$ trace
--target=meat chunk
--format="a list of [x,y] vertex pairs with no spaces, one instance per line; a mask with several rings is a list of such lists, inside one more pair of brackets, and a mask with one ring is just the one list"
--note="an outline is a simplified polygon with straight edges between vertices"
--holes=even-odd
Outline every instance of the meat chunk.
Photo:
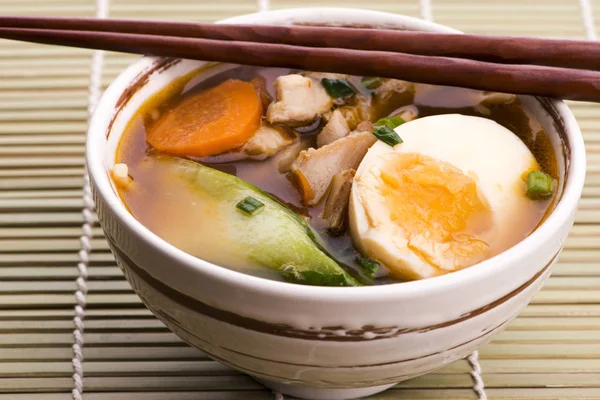
[[254,158],[266,158],[275,154],[295,141],[295,134],[289,130],[282,127],[274,127],[263,122],[259,128],[249,141],[244,145],[243,150],[246,154]]
[[375,96],[378,101],[387,101],[391,99],[394,95],[402,93],[414,92],[414,84],[410,82],[401,80],[393,79],[386,79],[375,91]]
[[372,122],[368,121],[364,121],[357,125],[356,129],[352,132],[350,133],[352,134],[360,132],[372,132],[374,127],[374,125]]
[[516,100],[516,95],[512,94],[501,93],[491,92],[484,92],[479,94],[480,98],[479,104],[475,105],[474,109],[483,115],[487,116],[491,115],[491,108],[498,105],[510,104]]
[[372,121],[374,110],[371,104],[371,97],[358,94],[353,97],[352,104],[348,104],[343,106],[338,109],[340,111],[347,122],[350,129],[353,130],[363,121]]
[[415,84],[406,81],[394,79],[385,79],[382,84],[373,92],[373,102],[379,113],[379,115],[390,115],[395,110],[405,105],[414,103],[415,93],[416,91]]
[[279,126],[273,126],[263,121],[255,133],[243,146],[235,150],[213,156],[209,156],[200,158],[201,161],[209,163],[224,163],[250,159],[255,160],[263,160],[274,155],[296,141],[296,135],[291,128]]
[[326,192],[334,175],[349,169],[356,169],[368,150],[377,140],[373,133],[364,131],[355,133],[317,149],[312,148],[302,152],[291,166],[291,180],[301,193],[304,202],[308,205],[314,205],[318,203]]
[[400,117],[406,122],[412,121],[418,117],[418,109],[417,107],[413,105],[409,105],[401,108],[392,113],[392,116],[396,116]]
[[263,110],[267,110],[268,107],[273,100],[271,95],[267,89],[267,84],[265,78],[261,76],[256,76],[258,77],[253,78],[250,82],[254,87],[261,101],[263,108]]
[[300,126],[305,125],[313,121],[323,113],[327,112],[332,106],[332,100],[321,85],[309,78],[296,74],[292,74],[278,77],[274,84],[276,91],[276,101],[270,104],[267,110],[267,121],[274,124],[285,124],[291,126]]
[[281,151],[277,156],[277,161],[278,169],[281,174],[290,172],[292,163],[298,158],[300,152],[311,147],[311,138],[305,138],[298,140],[292,144]]
[[302,74],[303,76],[311,78],[316,81],[320,82],[322,78],[333,79],[348,79],[349,77],[348,75],[336,73],[318,72],[311,71],[307,72],[303,72]]
[[343,230],[345,218],[347,214],[350,193],[354,176],[356,172],[354,169],[348,169],[337,174],[332,178],[330,191],[324,209],[323,217],[327,222],[332,233],[337,234]]
[[111,175],[115,184],[116,185],[125,190],[131,184],[133,180],[128,171],[128,165],[123,163],[119,163],[114,165],[110,172]]
[[339,110],[335,110],[331,115],[327,123],[321,131],[317,136],[317,146],[320,147],[331,143],[341,138],[346,136],[350,133],[350,129],[345,119],[342,114]]

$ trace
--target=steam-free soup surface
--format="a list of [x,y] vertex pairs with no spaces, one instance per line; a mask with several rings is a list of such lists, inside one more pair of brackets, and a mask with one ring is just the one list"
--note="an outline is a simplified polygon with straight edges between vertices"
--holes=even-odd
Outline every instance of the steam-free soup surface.
[[[161,238],[190,254],[221,266],[249,274],[275,280],[285,279],[281,272],[248,255],[243,248],[245,244],[231,229],[244,230],[238,226],[233,229],[222,203],[196,189],[194,179],[182,177],[181,165],[173,161],[173,156],[185,158],[237,177],[280,199],[292,210],[305,218],[320,238],[320,248],[361,284],[385,284],[415,278],[392,272],[381,260],[372,260],[352,239],[348,229],[347,207],[344,211],[342,225],[332,229],[331,220],[323,219],[328,193],[313,205],[297,181],[284,166],[290,164],[290,146],[318,147],[317,139],[328,121],[341,115],[332,116],[331,110],[339,109],[350,130],[373,129],[364,119],[372,123],[390,115],[397,115],[408,121],[441,114],[458,114],[488,118],[513,132],[530,150],[542,171],[556,179],[557,174],[556,159],[547,135],[538,122],[521,105],[515,96],[487,93],[458,88],[415,85],[403,89],[380,80],[377,87],[367,87],[370,80],[360,77],[345,77],[355,90],[354,98],[333,99],[328,113],[298,124],[282,123],[273,125],[283,127],[291,143],[273,155],[241,156],[235,150],[209,156],[188,155],[158,150],[149,144],[150,134],[169,112],[190,98],[230,79],[253,83],[258,89],[265,114],[269,102],[277,101],[274,83],[277,77],[289,75],[295,71],[241,66],[217,66],[200,70],[180,79],[148,101],[133,118],[123,136],[117,153],[116,162],[126,164],[131,181],[126,185],[117,185],[122,199],[135,218]],[[498,247],[489,249],[485,259],[505,250],[530,234],[542,220],[552,198],[532,201],[509,237]],[[392,88],[387,92],[381,90],[382,82]],[[314,83],[319,84],[320,75],[314,74]],[[526,183],[523,176],[523,195],[525,197]],[[201,105],[197,105],[197,112],[202,113]],[[471,143],[462,143],[467,148]],[[481,151],[474,147],[470,151]]]

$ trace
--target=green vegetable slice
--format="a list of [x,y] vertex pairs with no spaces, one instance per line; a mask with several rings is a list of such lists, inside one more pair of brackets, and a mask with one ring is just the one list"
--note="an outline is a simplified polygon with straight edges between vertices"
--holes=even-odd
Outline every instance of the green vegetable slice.
[[[358,286],[362,285],[350,275],[334,260],[325,253],[317,235],[302,217],[265,192],[235,176],[213,169],[192,161],[170,157],[160,157],[165,162],[173,163],[178,174],[193,184],[193,189],[202,200],[213,205],[212,212],[218,214],[224,232],[222,236],[231,245],[231,251],[241,254],[256,262],[279,272],[286,281],[299,284],[327,286]],[[255,214],[250,218],[236,208],[240,198],[245,200],[251,198],[254,203],[258,202],[263,204],[261,212]]]
[[324,78],[320,81],[322,85],[330,97],[337,99],[351,96],[355,94],[356,92],[352,85],[345,79],[332,79]]
[[361,83],[365,88],[370,89],[375,89],[380,86],[381,86],[382,83],[381,78],[377,77],[364,77],[361,79]]
[[379,119],[375,124],[375,126],[387,126],[392,129],[394,129],[399,126],[405,123],[406,121],[402,118],[398,116],[391,116],[393,117],[388,117]]
[[380,264],[377,262],[368,258],[361,257],[357,257],[356,262],[363,268],[365,275],[373,279],[375,278],[376,274],[380,268]]
[[374,128],[372,133],[380,140],[389,145],[394,146],[403,142],[399,136],[393,129],[386,125],[381,125]]
[[531,171],[527,176],[526,181],[527,189],[526,193],[529,198],[533,200],[544,200],[549,198],[552,196],[552,192],[553,178],[549,175],[541,171]]
[[263,203],[251,196],[248,196],[236,204],[236,208],[248,215],[252,216],[258,213],[264,209],[264,203]]

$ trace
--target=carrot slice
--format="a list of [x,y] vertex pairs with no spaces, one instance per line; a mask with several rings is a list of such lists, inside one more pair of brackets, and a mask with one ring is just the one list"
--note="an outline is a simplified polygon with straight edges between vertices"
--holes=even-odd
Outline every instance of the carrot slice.
[[215,87],[184,98],[161,116],[147,131],[146,139],[149,144],[158,150],[172,155],[201,157],[219,154],[240,147],[248,141],[259,127],[262,114],[262,106],[260,98],[252,84],[244,81],[230,79]]

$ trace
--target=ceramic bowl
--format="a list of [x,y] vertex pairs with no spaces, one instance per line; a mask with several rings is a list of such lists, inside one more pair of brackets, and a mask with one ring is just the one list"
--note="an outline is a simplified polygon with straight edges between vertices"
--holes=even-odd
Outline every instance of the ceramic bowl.
[[[174,79],[202,66],[203,62],[158,59],[145,56],[123,72],[105,92],[90,124],[87,142],[87,163],[100,222],[117,261],[131,285],[147,307],[174,332],[184,340],[222,363],[249,374],[271,388],[294,396],[312,399],[349,399],[376,393],[406,379],[427,373],[468,355],[505,328],[528,303],[549,275],[573,223],[585,176],[585,150],[580,130],[571,112],[563,102],[522,96],[523,103],[537,117],[551,137],[558,154],[561,174],[558,197],[551,215],[532,235],[503,253],[468,269],[431,279],[377,287],[334,288],[294,285],[241,274],[188,255],[160,239],[137,221],[125,208],[109,178],[119,140],[127,123],[143,102]],[[400,15],[353,9],[310,8],[277,11],[242,16],[222,21],[229,23],[354,25],[443,32],[458,32],[449,28]]]

